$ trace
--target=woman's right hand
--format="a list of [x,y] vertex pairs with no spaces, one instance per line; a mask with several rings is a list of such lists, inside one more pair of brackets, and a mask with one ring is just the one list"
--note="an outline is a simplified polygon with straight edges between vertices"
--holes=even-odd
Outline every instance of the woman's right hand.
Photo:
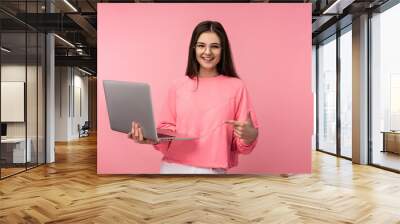
[[144,138],[142,130],[139,124],[134,122],[132,122],[132,128],[130,133],[128,134],[128,138],[133,139],[136,143],[143,144],[157,144],[160,143],[153,140]]

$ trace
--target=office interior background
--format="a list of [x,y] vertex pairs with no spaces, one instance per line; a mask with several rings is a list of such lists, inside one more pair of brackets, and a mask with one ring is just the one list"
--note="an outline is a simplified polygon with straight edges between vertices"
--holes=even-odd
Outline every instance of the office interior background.
[[[96,4],[100,2],[161,3],[186,1],[111,1],[83,0],[2,0],[0,4],[0,39],[1,53],[0,59],[1,103],[0,186],[4,187],[15,178],[23,177],[27,179],[39,169],[56,172],[57,163],[68,161],[73,167],[75,157],[81,161],[95,158],[96,124],[96,67]],[[314,113],[313,157],[313,172],[321,172],[326,169],[336,170],[345,160],[351,164],[340,170],[350,176],[355,172],[361,172],[359,178],[365,177],[357,165],[366,165],[368,175],[375,172],[380,175],[390,175],[389,179],[378,179],[383,183],[388,184],[393,176],[400,172],[400,65],[398,61],[400,49],[400,33],[398,26],[400,19],[400,3],[396,0],[271,0],[263,1],[195,1],[199,2],[220,2],[226,4],[234,2],[257,4],[266,3],[312,3],[312,40],[313,75]],[[325,166],[317,166],[314,159],[319,157],[334,159]],[[92,144],[91,153],[87,154],[80,146],[87,143]],[[400,184],[394,181],[390,193],[397,195]],[[399,221],[400,217],[393,212],[387,223]],[[96,165],[94,160],[91,166],[94,171]],[[340,175],[332,171],[330,175]],[[71,156],[76,152],[79,156]]]

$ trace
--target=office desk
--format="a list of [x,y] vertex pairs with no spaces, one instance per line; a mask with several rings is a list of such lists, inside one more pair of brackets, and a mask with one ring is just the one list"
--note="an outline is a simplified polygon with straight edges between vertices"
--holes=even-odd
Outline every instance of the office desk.
[[[1,154],[2,160],[5,160],[5,163],[20,163],[31,162],[31,148],[32,142],[30,138],[27,138],[27,143],[26,152],[25,149],[25,138],[8,138],[4,139],[1,139]],[[27,161],[25,161],[26,159],[27,157]]]
[[383,133],[383,151],[381,152],[390,152],[400,154],[400,132],[385,131],[380,133]]

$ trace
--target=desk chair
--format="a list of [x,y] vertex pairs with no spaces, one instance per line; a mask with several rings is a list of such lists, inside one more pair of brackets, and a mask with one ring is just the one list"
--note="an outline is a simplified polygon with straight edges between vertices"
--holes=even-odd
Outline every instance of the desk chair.
[[82,137],[86,137],[90,134],[88,133],[90,128],[89,121],[85,121],[84,125],[81,128],[79,124],[78,123],[79,138]]

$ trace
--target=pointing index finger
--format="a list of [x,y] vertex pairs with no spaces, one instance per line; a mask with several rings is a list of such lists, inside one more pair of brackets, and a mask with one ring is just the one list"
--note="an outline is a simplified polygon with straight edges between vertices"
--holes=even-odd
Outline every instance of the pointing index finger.
[[235,126],[240,126],[244,123],[242,122],[233,120],[229,120],[224,122],[227,124],[231,124]]

